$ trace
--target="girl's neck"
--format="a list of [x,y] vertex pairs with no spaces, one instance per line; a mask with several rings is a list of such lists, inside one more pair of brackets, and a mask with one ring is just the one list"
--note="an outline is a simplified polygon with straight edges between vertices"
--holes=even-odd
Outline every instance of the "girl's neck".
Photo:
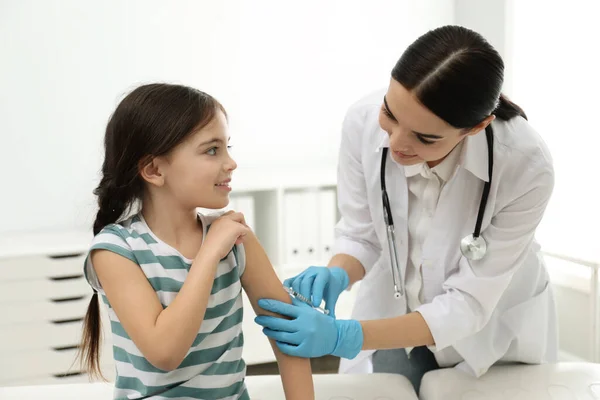
[[183,209],[169,202],[158,199],[151,199],[149,196],[143,199],[141,212],[151,231],[164,242],[180,250],[188,247],[190,240],[194,242],[202,238],[202,228],[197,219],[197,212],[195,208],[191,209]]

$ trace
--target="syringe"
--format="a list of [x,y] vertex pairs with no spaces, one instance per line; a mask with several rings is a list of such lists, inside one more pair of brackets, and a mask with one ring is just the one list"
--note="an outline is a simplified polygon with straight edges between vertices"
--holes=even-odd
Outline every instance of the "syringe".
[[319,306],[314,306],[311,301],[310,301],[305,297],[299,293],[295,291],[292,287],[286,287],[284,284],[284,289],[292,296],[301,301],[318,310],[326,315],[329,315],[329,310],[327,310]]

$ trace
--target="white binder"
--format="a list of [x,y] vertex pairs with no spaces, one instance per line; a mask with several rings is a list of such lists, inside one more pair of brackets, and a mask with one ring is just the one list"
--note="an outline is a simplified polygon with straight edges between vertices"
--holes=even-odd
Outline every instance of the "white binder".
[[302,205],[302,197],[303,193],[299,192],[285,192],[283,200],[283,223],[284,227],[283,231],[284,253],[283,261],[286,269],[295,268],[302,264],[303,254],[302,250],[303,248],[302,239],[304,232]]
[[318,257],[322,264],[326,266],[333,255],[333,247],[335,238],[334,231],[337,220],[337,213],[336,194],[335,189],[325,189],[319,192],[319,241],[319,248]]
[[301,261],[305,263],[306,267],[313,265],[322,265],[320,237],[320,193],[316,190],[302,192],[302,206],[301,211],[303,228],[301,241],[302,245],[302,259]]
[[235,199],[235,210],[244,214],[245,220],[247,224],[253,231],[256,227],[255,222],[255,211],[254,198],[250,195],[245,195],[243,196],[237,196]]

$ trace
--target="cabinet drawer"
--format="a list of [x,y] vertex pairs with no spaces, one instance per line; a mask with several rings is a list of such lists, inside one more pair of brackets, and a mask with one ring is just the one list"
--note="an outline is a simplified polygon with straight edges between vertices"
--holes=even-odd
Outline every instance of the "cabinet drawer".
[[0,355],[3,357],[9,354],[13,354],[25,351],[52,349],[57,349],[76,346],[80,343],[82,328],[82,320],[77,320],[73,322],[55,324],[51,323],[44,323],[24,324],[14,325],[9,327],[3,326],[0,331]]
[[52,300],[70,298],[89,295],[92,295],[92,290],[83,276],[82,271],[80,274],[67,279],[57,278],[44,278],[27,281],[22,281],[4,282],[0,283],[0,304],[11,304],[23,302],[35,302],[41,300]]
[[[77,349],[69,349],[71,350],[57,351],[52,350],[24,352],[0,357],[0,386],[17,382],[23,382],[31,378],[39,379],[41,377],[58,378],[61,376],[80,372],[78,363],[75,363],[75,358],[77,354]],[[112,349],[107,344],[101,348],[101,365],[106,365],[112,362]]]
[[[75,373],[65,376],[56,376],[50,375],[26,378],[2,383],[3,386],[34,386],[41,385],[64,384],[89,383],[94,382],[86,373]],[[115,372],[114,365],[110,364],[108,365],[102,365],[101,369],[104,376],[109,382],[114,382],[116,376]]]
[[86,254],[80,253],[55,256],[35,256],[12,258],[0,258],[0,282],[5,281],[12,281],[27,280],[43,278],[60,278],[79,274],[83,273],[83,268]]
[[2,317],[0,320],[0,330],[5,326],[10,326],[17,324],[47,322],[84,318],[91,296],[78,296],[77,297],[33,302],[28,302],[9,304],[0,304],[0,314]]
[[[0,327],[0,357],[27,351],[58,350],[72,348],[79,345],[81,340],[83,320],[67,320],[66,322],[54,323],[40,323],[20,324]],[[107,319],[102,319],[102,324],[103,344],[111,344],[112,340],[110,329],[110,324]]]

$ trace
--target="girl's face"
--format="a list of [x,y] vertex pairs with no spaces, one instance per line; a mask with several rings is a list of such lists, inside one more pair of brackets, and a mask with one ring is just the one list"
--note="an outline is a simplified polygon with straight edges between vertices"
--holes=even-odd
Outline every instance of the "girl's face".
[[462,140],[467,136],[476,134],[485,128],[495,117],[489,117],[485,121],[470,129],[461,129],[453,127],[432,112],[419,102],[415,95],[406,89],[397,81],[391,79],[389,87],[380,110],[379,121],[381,128],[388,133],[390,140],[390,152],[394,160],[400,164],[406,166],[426,162],[432,167],[440,163],[452,150]]
[[221,111],[217,111],[216,115],[208,125],[189,136],[186,140],[173,149],[166,157],[156,157],[155,162],[163,179],[162,188],[184,208],[197,208],[220,209],[228,206],[232,172],[238,167],[230,155],[228,149],[229,138],[226,119]]

